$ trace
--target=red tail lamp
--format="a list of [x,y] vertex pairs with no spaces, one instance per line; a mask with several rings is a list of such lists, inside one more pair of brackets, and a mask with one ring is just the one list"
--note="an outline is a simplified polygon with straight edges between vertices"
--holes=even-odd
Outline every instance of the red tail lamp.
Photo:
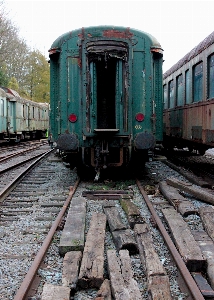
[[77,121],[77,116],[74,114],[70,114],[68,118],[69,121],[73,123]]
[[135,117],[135,118],[138,122],[142,122],[144,119],[144,114],[141,113],[137,113]]

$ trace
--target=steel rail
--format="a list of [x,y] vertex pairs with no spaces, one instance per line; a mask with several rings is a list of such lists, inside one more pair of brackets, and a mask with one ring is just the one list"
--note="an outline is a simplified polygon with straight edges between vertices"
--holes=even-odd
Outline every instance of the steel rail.
[[7,167],[4,169],[0,170],[0,174],[2,174],[10,170],[15,168],[16,167],[20,166],[36,158],[37,157],[39,157],[43,155],[44,154],[46,155],[48,153],[54,150],[52,149],[48,151],[48,152],[44,150],[43,153],[36,154],[36,155],[21,161],[18,163],[14,165]]
[[137,178],[136,180],[137,184],[140,191],[156,223],[167,245],[170,252],[174,259],[176,264],[179,269],[184,280],[192,296],[195,300],[204,300],[204,298],[196,283],[192,277],[183,260],[180,255],[171,239],[166,230],[155,210],[146,193],[141,185],[139,180]]
[[0,158],[0,163],[10,159],[11,158],[18,156],[21,154],[34,150],[40,147],[40,145],[36,145],[36,146],[31,147],[27,149],[17,151],[17,152],[10,154],[9,154],[3,158]]
[[[1,190],[0,191],[0,202],[4,201],[3,200],[3,197],[6,197],[9,192],[13,189],[15,184],[35,165],[42,159],[51,152],[53,151],[52,149],[44,153],[38,155],[38,154],[34,157],[32,157],[21,164],[23,164],[31,160],[35,159],[25,170],[21,172],[10,182]],[[20,166],[20,164],[12,167],[8,168],[8,170],[12,169],[15,167]],[[1,171],[0,173],[1,175]]]
[[14,300],[24,300],[27,295],[28,292],[40,266],[47,251],[57,228],[60,223],[63,216],[78,186],[80,179],[78,179],[75,184],[70,190],[69,194],[62,208],[53,224],[44,241],[34,260],[31,266],[14,298]]

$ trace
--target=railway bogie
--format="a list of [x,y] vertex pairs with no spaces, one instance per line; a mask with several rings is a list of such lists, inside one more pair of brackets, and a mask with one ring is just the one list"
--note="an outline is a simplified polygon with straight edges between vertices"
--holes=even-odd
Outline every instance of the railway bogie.
[[155,38],[148,34],[140,31],[128,28],[107,26],[100,26],[78,29],[60,36],[52,45],[49,51],[51,76],[51,104],[50,121],[51,131],[58,147],[72,164],[89,166],[98,171],[106,168],[126,166],[133,160],[133,155],[140,153],[145,161],[150,151],[152,152],[156,144],[162,141],[162,48]]
[[20,97],[18,93],[8,88],[1,87],[0,92],[0,141],[15,141],[17,142],[22,140],[33,139],[45,138],[47,131],[49,127],[49,105],[46,103],[39,103],[28,100]]
[[164,146],[169,149],[175,147],[182,148],[187,147],[191,150],[197,150],[202,154],[209,148],[214,147],[214,84],[214,32],[213,32],[197,46],[167,71],[163,76],[164,102]]

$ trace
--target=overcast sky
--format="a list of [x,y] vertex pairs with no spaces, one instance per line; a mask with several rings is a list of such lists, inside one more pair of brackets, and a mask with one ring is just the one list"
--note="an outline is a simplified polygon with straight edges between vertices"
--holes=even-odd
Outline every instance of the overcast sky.
[[5,0],[5,5],[9,13],[10,18],[15,25],[20,29],[20,37],[24,38],[29,46],[38,49],[48,58],[48,50],[56,38],[66,32],[83,27],[91,26],[106,25],[124,26],[137,29],[152,34],[160,43],[164,51],[164,58],[163,71],[165,72],[188,52],[196,46],[214,30],[212,23],[214,15],[214,1],[192,1],[186,0],[156,1],[150,0],[132,1],[121,1],[117,0],[109,1],[100,0],[96,1],[84,1],[80,0],[76,1],[70,0],[53,1],[47,0]]

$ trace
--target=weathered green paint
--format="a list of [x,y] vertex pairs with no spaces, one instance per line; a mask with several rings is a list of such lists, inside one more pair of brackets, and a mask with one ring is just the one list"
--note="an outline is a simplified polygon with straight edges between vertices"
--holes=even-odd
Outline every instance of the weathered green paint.
[[[98,128],[97,93],[97,81],[99,77],[94,61],[88,62],[89,57],[93,51],[89,52],[88,47],[90,42],[102,42],[107,45],[111,42],[124,48],[125,57],[117,56],[119,52],[113,54],[112,65],[116,59],[115,69],[115,128],[118,129],[110,143],[112,145],[126,144],[132,146],[136,134],[143,132],[154,134],[156,141],[162,141],[162,132],[163,128],[162,121],[163,100],[162,83],[162,61],[161,46],[154,37],[147,33],[133,29],[121,27],[100,26],[79,29],[64,34],[54,41],[50,50],[51,80],[51,102],[50,125],[54,138],[57,139],[59,135],[66,132],[70,133],[74,133],[79,137],[79,147],[92,147],[94,140],[97,136],[93,129]],[[76,114],[78,118],[77,123],[69,123],[68,116],[72,113]],[[134,118],[138,112],[144,113],[145,118],[143,122],[139,122]]]

